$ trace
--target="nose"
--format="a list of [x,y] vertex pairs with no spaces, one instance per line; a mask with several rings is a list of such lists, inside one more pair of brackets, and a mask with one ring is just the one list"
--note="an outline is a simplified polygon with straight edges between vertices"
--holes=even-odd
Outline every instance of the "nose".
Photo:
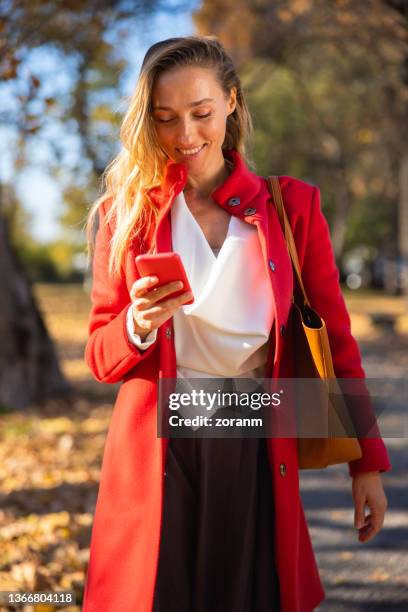
[[189,120],[180,120],[179,125],[177,136],[177,140],[178,144],[181,148],[185,147],[186,148],[190,146],[194,145],[194,128],[192,124]]

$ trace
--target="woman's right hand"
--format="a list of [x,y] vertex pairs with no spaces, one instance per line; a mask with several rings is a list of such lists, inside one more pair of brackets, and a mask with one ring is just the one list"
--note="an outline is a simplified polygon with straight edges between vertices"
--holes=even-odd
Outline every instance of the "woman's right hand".
[[173,316],[174,312],[183,304],[192,298],[192,292],[187,292],[175,297],[164,300],[158,304],[157,302],[166,296],[171,294],[183,287],[183,281],[176,281],[157,287],[153,287],[158,281],[158,276],[147,276],[141,278],[134,282],[130,291],[135,332],[143,339],[152,331],[158,328],[166,321]]

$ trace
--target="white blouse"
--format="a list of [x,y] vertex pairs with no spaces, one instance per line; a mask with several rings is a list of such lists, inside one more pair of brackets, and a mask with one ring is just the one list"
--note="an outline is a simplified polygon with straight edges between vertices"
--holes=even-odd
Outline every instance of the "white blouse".
[[180,255],[193,291],[194,303],[179,307],[173,317],[174,335],[177,360],[177,376],[181,378],[220,377],[263,377],[268,351],[268,340],[273,321],[273,296],[268,274],[264,264],[256,227],[248,224],[237,217],[231,216],[227,235],[217,257],[212,250],[199,225],[186,203],[183,191],[174,200],[171,210],[172,242],[173,250]]

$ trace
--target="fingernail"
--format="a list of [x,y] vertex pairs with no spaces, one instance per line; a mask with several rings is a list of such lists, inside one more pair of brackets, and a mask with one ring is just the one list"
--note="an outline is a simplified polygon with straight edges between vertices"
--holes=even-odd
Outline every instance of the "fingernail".
[[182,281],[178,281],[176,286],[178,287],[176,288],[182,288],[184,284],[183,283]]
[[152,283],[156,282],[158,281],[158,277],[156,276],[152,276],[149,278],[149,282]]

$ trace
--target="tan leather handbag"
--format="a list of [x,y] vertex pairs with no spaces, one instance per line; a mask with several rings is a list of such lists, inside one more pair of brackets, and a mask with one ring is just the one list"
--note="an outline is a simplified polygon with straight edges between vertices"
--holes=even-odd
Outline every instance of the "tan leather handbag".
[[[280,221],[295,274],[295,286],[291,310],[293,335],[295,350],[295,378],[318,378],[327,381],[327,385],[317,385],[319,392],[313,403],[312,419],[321,418],[327,426],[328,437],[298,437],[298,460],[300,469],[313,468],[320,468],[361,458],[362,454],[360,445],[356,437],[350,437],[350,433],[355,431],[343,396],[336,380],[328,336],[325,322],[316,311],[312,309],[303,284],[295,242],[284,206],[278,176],[269,176],[267,180]],[[297,412],[298,431],[305,432],[310,424],[310,402],[304,402],[302,409]],[[330,437],[334,431],[336,436]]]

